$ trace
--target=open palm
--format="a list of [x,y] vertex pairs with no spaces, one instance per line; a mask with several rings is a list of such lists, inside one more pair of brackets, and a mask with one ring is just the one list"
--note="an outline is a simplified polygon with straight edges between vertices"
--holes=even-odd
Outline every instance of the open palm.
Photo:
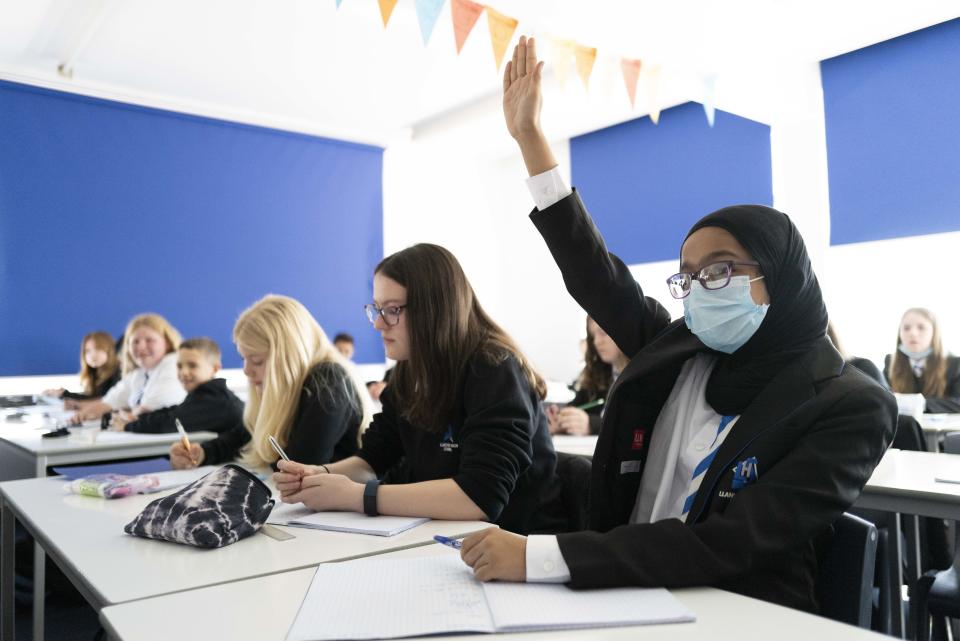
[[534,39],[521,36],[519,43],[514,50],[512,60],[508,62],[505,68],[503,80],[503,108],[506,125],[511,136],[517,139],[539,132],[539,117],[541,106],[541,75],[543,64],[537,60]]

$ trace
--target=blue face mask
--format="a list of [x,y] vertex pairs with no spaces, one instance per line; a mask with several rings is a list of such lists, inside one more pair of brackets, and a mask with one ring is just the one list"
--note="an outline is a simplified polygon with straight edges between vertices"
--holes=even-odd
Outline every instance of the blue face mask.
[[901,343],[898,347],[899,351],[905,355],[910,359],[914,361],[922,360],[928,357],[932,352],[932,346],[918,352],[908,350],[905,345]]
[[731,278],[728,286],[717,290],[707,290],[697,281],[693,281],[690,293],[683,299],[685,324],[706,346],[717,351],[729,354],[734,352],[746,343],[754,334],[761,324],[770,305],[757,305],[753,300],[750,293],[751,279],[747,276],[736,276]]

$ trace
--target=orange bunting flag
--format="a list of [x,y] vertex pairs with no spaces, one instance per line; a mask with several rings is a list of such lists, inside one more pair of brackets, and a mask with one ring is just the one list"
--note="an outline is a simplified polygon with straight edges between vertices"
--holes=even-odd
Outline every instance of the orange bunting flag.
[[589,47],[577,44],[574,49],[577,72],[583,83],[585,88],[589,88],[589,80],[597,55],[597,48]]
[[635,100],[639,75],[642,65],[641,60],[637,59],[621,59],[621,68],[631,106],[631,108],[635,108]]
[[502,59],[518,25],[518,21],[510,17],[500,13],[489,7],[486,7],[488,22],[495,61],[498,70],[501,65]]
[[398,0],[378,0],[379,7],[384,25],[386,27]]
[[561,90],[565,89],[566,83],[574,53],[575,43],[569,40],[563,40],[555,38],[551,38],[550,43],[550,47],[553,69]]
[[467,38],[484,9],[483,5],[467,0],[451,0],[451,7],[452,17],[455,36],[457,53],[460,53]]

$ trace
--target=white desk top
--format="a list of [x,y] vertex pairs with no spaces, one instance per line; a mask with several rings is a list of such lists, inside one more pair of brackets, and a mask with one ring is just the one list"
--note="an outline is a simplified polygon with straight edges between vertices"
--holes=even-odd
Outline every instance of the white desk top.
[[[101,611],[101,621],[111,637],[126,641],[164,641],[174,635],[181,641],[208,641],[215,639],[283,641],[315,573],[315,568],[305,569],[108,607]],[[624,641],[637,639],[739,641],[746,639],[776,639],[780,641],[807,641],[818,638],[842,641],[878,640],[890,638],[826,619],[711,588],[672,590],[675,596],[697,616],[697,623],[495,635],[497,640],[530,641],[561,639],[584,641]],[[397,556],[457,553],[442,546],[427,546],[384,555]],[[479,641],[486,637],[476,635],[443,636],[442,639]]]
[[960,519],[960,484],[935,481],[936,477],[948,477],[960,480],[960,455],[890,449],[885,455],[871,477],[856,505],[863,508],[876,509],[943,518]]
[[[49,456],[67,453],[94,452],[126,449],[143,445],[170,444],[179,439],[179,433],[146,434],[100,430],[98,426],[71,429],[70,436],[55,438],[43,438],[42,434],[50,430],[50,426],[38,426],[34,424],[0,424],[0,440],[35,456]],[[216,438],[217,434],[210,432],[191,432],[191,440],[202,442]]]
[[0,484],[0,494],[41,541],[48,554],[64,564],[69,575],[85,584],[78,587],[91,599],[104,605],[312,566],[325,562],[375,554],[431,541],[434,534],[455,535],[476,531],[491,526],[483,522],[432,521],[392,537],[356,535],[299,528],[280,528],[294,535],[294,540],[278,541],[260,533],[221,549],[205,550],[177,544],[138,538],[125,534],[123,529],[147,504],[165,493],[142,495],[112,500],[64,494],[62,480],[54,477],[12,481]]
[[918,421],[924,431],[946,432],[955,431],[960,431],[960,414],[952,413],[945,413],[941,414],[924,414],[918,417]]

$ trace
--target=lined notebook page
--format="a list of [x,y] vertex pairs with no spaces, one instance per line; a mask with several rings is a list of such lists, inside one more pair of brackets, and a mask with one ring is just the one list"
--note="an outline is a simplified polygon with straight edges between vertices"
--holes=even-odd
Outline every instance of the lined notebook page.
[[492,583],[482,584],[495,628],[499,632],[590,627],[612,627],[616,626],[689,622],[695,621],[695,616],[664,588],[646,589],[633,588],[575,591],[559,584]]
[[278,504],[269,517],[268,523],[343,532],[385,536],[392,536],[426,522],[429,518],[417,517],[378,516],[374,517],[352,512],[314,512],[301,504],[292,505]]
[[369,559],[320,565],[287,637],[287,641],[324,641],[338,639],[368,639],[406,637],[443,633],[474,632],[492,632],[493,628],[482,587],[452,549],[449,554],[421,558],[387,559]]

